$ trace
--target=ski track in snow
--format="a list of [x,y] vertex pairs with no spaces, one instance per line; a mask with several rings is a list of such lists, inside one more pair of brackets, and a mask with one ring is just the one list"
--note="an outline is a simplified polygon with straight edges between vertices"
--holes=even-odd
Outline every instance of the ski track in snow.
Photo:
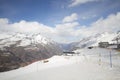
[[[43,61],[39,61],[25,67],[23,67],[19,69],[14,70],[6,72],[0,73],[0,80],[120,80],[120,56],[113,56],[119,54],[116,51],[112,50],[113,67],[111,68],[109,64],[109,50],[105,49],[95,48],[97,49],[93,49],[87,50],[89,49],[78,50],[76,51],[80,53],[78,57],[78,55],[70,56],[53,56],[52,58],[48,59],[50,61],[46,63],[43,63]],[[101,57],[98,56],[100,55],[96,53],[101,53]],[[99,62],[99,59],[101,59],[101,62]]]

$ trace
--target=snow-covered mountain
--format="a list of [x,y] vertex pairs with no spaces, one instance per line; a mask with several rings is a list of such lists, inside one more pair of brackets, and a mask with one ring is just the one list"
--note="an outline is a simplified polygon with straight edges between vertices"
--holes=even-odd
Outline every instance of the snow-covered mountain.
[[[9,46],[13,44],[16,44],[16,46],[28,46],[32,44],[38,44],[39,43],[43,45],[48,45],[46,44],[55,43],[53,41],[46,38],[42,36],[41,35],[40,33],[36,34],[30,34],[16,33],[1,33],[0,36],[0,46],[1,48],[7,46]],[[21,41],[18,43],[16,42]]]
[[116,40],[115,39],[120,37],[120,33],[106,32],[100,34],[96,34],[92,36],[85,38],[84,38],[81,40],[77,42],[74,42],[70,44],[68,44],[70,50],[73,50],[79,48],[83,48],[91,46],[98,46],[98,43],[101,42],[109,42],[110,44],[115,43],[116,43]]
[[[42,36],[40,33],[34,34],[27,34],[11,32],[0,32],[0,71],[10,70],[8,68],[12,69],[11,68],[11,67],[16,68],[21,67],[19,66],[24,66],[38,60],[45,59],[53,56],[54,55],[59,54],[57,55],[61,54],[61,50],[62,51],[59,45],[55,42]],[[3,68],[4,66],[4,70]]]

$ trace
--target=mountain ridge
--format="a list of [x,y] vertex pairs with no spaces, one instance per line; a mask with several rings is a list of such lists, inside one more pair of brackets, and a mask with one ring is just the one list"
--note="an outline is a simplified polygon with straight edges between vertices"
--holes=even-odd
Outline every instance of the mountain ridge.
[[39,33],[35,34],[31,34],[15,33],[1,33],[0,36],[0,71],[7,71],[13,69],[20,68],[18,67],[24,66],[36,61],[46,59],[52,57],[54,55],[61,55],[62,50],[59,45],[55,42],[44,37]]
[[[84,38],[79,41],[70,43],[71,44],[64,44],[63,48],[65,45],[66,49],[67,50],[72,51],[77,49],[80,48],[84,48],[94,46],[98,46],[99,42],[110,42],[108,43],[112,44],[116,43],[116,40],[113,40],[120,37],[120,33],[112,32],[103,32],[105,33],[101,33],[95,34],[91,36]],[[62,43],[62,45],[63,45],[63,44]]]

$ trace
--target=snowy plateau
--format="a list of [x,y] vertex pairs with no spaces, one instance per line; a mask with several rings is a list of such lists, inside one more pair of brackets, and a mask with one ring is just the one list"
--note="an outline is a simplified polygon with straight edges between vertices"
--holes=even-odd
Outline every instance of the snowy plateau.
[[[0,75],[0,80],[120,80],[120,52],[116,50],[107,48],[101,48],[97,46],[98,43],[103,41],[103,42],[107,41],[110,43],[114,43],[116,42],[112,40],[120,35],[119,34],[113,33],[104,33],[102,34],[98,34],[94,36],[92,36],[88,38],[82,39],[81,41],[73,43],[70,44],[71,48],[76,48],[77,46],[77,49],[72,49],[73,53],[74,52],[78,54],[68,55],[70,56],[63,55],[59,55],[60,53],[52,55],[51,57],[37,61],[26,66],[13,70],[5,72],[1,72]],[[49,44],[52,42],[48,43],[50,41],[48,41],[44,38],[41,39],[41,36],[36,36],[35,38],[30,40],[31,41],[36,42],[42,44],[42,45]],[[17,43],[17,46],[24,46],[30,44],[29,40],[24,42],[28,42],[29,43],[25,43],[23,42],[18,45]],[[16,40],[20,39],[23,40],[23,37],[21,39],[21,37],[13,39],[13,37],[8,39],[13,40],[11,39]],[[90,46],[95,46],[94,48],[90,49],[86,48]],[[8,36],[9,35],[4,34],[4,39],[6,36],[6,40],[7,40]],[[6,43],[6,45],[8,45],[7,43],[8,41],[3,41],[1,44]],[[0,49],[4,49],[3,45]],[[20,36],[24,36],[25,35],[20,35]],[[9,44],[13,44],[12,42]],[[28,40],[30,39],[25,39]],[[35,44],[37,43],[33,43]]]

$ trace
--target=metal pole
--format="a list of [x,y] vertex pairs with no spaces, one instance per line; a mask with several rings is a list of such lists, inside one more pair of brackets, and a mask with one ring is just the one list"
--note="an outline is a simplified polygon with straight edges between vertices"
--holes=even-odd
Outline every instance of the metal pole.
[[112,69],[112,59],[111,50],[110,53],[110,66]]
[[101,53],[99,53],[99,65],[101,65]]
[[38,70],[38,60],[37,62],[37,72]]

